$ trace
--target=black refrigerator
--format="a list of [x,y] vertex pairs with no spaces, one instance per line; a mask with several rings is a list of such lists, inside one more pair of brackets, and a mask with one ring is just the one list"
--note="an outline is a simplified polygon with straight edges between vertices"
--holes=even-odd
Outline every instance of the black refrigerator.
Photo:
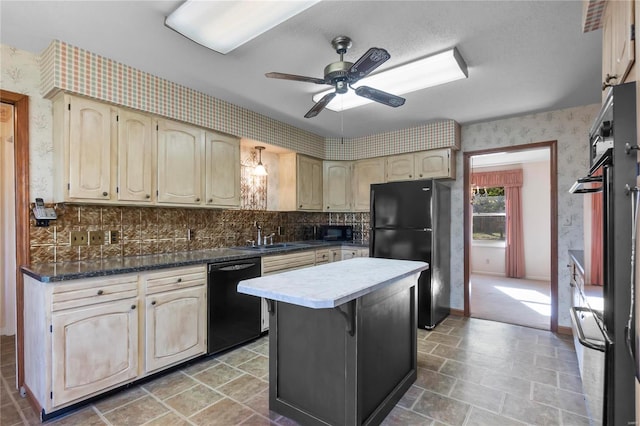
[[434,180],[398,182],[371,185],[371,196],[370,257],[426,261],[429,265],[429,269],[421,273],[418,283],[418,327],[432,329],[450,313],[450,188],[448,183]]

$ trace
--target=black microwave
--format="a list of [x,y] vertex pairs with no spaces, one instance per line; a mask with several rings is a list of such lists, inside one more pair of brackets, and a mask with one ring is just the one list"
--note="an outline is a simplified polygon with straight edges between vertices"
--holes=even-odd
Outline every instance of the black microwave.
[[353,241],[353,226],[349,225],[322,225],[320,228],[320,233],[319,238],[325,241]]

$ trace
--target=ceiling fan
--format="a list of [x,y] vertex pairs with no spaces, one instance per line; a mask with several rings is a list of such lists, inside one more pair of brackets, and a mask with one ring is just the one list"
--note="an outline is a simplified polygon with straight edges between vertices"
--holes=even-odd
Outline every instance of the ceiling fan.
[[352,87],[352,85],[367,75],[391,57],[385,49],[372,47],[354,63],[343,61],[343,56],[352,45],[351,39],[346,36],[337,36],[332,40],[331,44],[340,56],[340,60],[327,65],[324,70],[324,78],[318,78],[275,72],[266,73],[265,77],[314,83],[335,86],[335,91],[325,95],[305,114],[304,118],[311,118],[317,116],[337,94],[345,94],[351,86],[357,95],[392,107],[399,107],[405,103],[405,99],[401,97],[367,86]]

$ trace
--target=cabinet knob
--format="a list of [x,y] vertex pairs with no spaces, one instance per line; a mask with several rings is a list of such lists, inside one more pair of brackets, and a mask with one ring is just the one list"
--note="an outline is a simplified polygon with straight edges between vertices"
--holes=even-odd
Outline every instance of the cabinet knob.
[[146,194],[145,197],[146,199],[150,199],[151,197],[151,195],[150,194]]
[[213,203],[213,199],[209,199],[208,202],[209,203]]
[[132,305],[131,308],[133,310],[137,309],[136,308],[136,305]]
[[101,295],[105,292],[101,289],[97,291],[97,295]]
[[151,302],[151,305],[156,305],[156,301],[155,300]]
[[108,197],[108,191],[107,193],[106,191],[101,194],[106,197],[107,195]]
[[327,206],[327,209],[330,209],[330,206]]
[[200,202],[200,198],[196,198],[195,200],[196,202]]
[[182,281],[182,278],[178,278],[177,281],[179,283],[183,282]]
[[412,175],[410,173],[409,178],[412,178]]
[[421,175],[420,173],[419,177],[423,177],[422,173]]
[[302,208],[304,206],[301,204],[300,203],[299,208]]

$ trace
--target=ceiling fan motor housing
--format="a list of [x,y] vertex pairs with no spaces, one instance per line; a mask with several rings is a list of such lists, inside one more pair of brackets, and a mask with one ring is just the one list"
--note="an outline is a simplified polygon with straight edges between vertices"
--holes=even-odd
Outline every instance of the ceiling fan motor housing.
[[349,69],[353,66],[353,63],[344,61],[339,61],[330,64],[325,67],[324,71],[325,77],[325,81],[335,86],[337,94],[345,94],[348,90],[348,73]]

